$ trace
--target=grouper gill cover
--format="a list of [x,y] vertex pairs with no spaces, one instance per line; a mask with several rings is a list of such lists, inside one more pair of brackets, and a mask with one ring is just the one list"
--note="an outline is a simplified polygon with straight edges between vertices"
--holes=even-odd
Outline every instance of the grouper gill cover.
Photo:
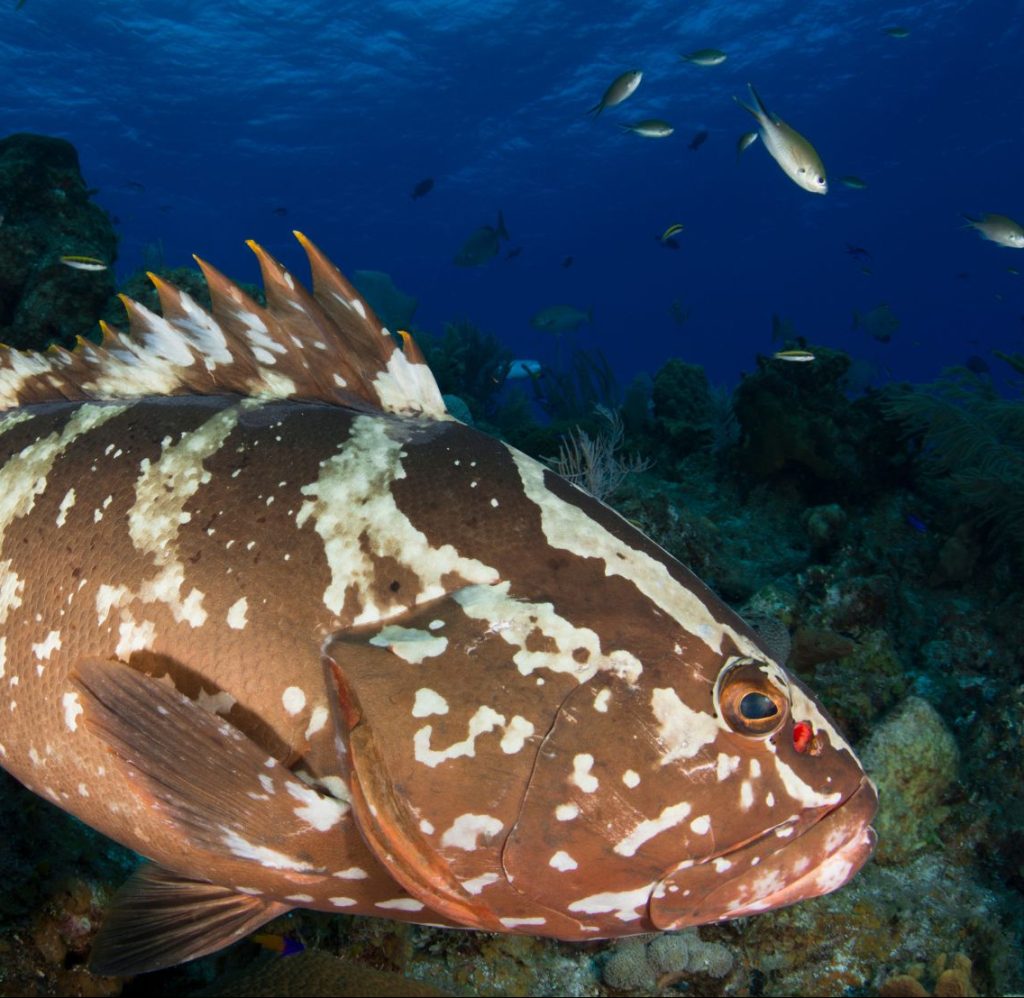
[[834,890],[848,881],[872,853],[876,793],[846,741],[813,696],[770,655],[753,631],[688,571],[614,512],[534,460],[450,417],[420,351],[408,336],[396,342],[344,277],[298,233],[312,265],[312,295],[255,244],[266,289],[265,309],[204,262],[213,312],[156,277],[162,317],[127,299],[128,333],[104,327],[103,342],[36,354],[4,350],[0,369],[0,762],[24,785],[149,859],[119,893],[93,949],[94,969],[126,975],[208,954],[296,906],[579,941],[672,929],[760,912]]

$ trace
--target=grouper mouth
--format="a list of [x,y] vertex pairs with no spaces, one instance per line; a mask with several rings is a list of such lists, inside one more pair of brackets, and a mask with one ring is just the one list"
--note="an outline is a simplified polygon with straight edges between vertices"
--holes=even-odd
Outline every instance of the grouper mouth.
[[849,881],[872,856],[877,836],[870,824],[877,809],[877,794],[874,786],[865,775],[851,794],[833,807],[798,823],[779,826],[727,853],[687,867],[683,863],[660,881],[651,894],[650,918],[660,930],[671,930],[758,913],[835,891]]

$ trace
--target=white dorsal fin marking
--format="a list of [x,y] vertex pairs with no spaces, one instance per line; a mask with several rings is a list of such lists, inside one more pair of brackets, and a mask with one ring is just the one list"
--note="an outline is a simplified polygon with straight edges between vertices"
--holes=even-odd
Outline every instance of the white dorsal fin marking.
[[130,329],[126,334],[101,323],[103,338],[100,345],[81,338],[73,352],[57,346],[43,354],[0,347],[0,410],[46,401],[122,399],[169,395],[231,393],[264,398],[298,398],[437,419],[449,418],[435,380],[418,349],[407,338],[405,353],[348,281],[303,234],[295,232],[311,263],[313,282],[312,295],[255,242],[248,242],[259,260],[268,304],[263,308],[212,266],[197,259],[209,286],[213,308],[208,314],[190,296],[150,273],[159,296],[162,316],[123,296]]

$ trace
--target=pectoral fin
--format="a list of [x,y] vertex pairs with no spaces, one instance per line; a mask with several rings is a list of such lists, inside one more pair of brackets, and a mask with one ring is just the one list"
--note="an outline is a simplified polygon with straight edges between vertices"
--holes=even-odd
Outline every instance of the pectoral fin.
[[195,847],[228,857],[288,871],[291,892],[302,875],[321,874],[330,860],[322,855],[327,837],[321,834],[341,824],[350,810],[348,804],[304,783],[233,726],[165,684],[118,661],[87,660],[77,665],[75,681],[82,691],[86,723],[130,769],[129,779],[138,794],[162,809]]
[[291,905],[235,893],[231,889],[185,877],[153,864],[145,864],[119,889],[93,943],[89,966],[92,973],[115,976],[129,976],[157,970],[209,954],[242,938],[274,918],[290,910]]
[[296,905],[273,898],[314,891],[327,871],[347,866],[343,822],[348,821],[349,804],[309,787],[229,723],[207,711],[169,686],[118,661],[87,660],[78,664],[74,680],[82,693],[85,723],[122,763],[128,783],[145,805],[160,810],[183,844],[181,870],[199,870],[224,884],[259,884],[264,894],[258,897],[153,865],[143,866],[120,892],[95,944],[93,964],[99,973],[134,974],[169,966],[219,949]]

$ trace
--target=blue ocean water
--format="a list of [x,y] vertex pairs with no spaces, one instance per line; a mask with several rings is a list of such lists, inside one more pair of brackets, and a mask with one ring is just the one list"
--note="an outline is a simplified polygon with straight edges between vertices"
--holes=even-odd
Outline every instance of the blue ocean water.
[[[1024,300],[1024,254],[981,240],[960,215],[996,212],[1023,219],[1024,89],[1019,85],[1024,3],[1004,1],[912,4],[828,2],[565,3],[554,0],[382,0],[369,4],[319,0],[198,2],[7,0],[0,14],[0,56],[6,69],[0,132],[29,131],[68,138],[79,151],[85,180],[118,221],[120,278],[141,266],[146,245],[161,241],[167,265],[184,265],[194,251],[237,279],[256,280],[256,267],[242,240],[253,237],[302,274],[304,265],[290,229],[305,230],[345,270],[382,269],[420,302],[415,325],[438,333],[446,320],[465,318],[498,335],[516,355],[554,362],[554,337],[529,326],[530,315],[554,303],[593,309],[593,320],[565,342],[604,351],[624,385],[637,370],[655,371],[669,356],[704,365],[713,382],[732,383],[772,349],[771,314],[787,318],[810,343],[839,347],[872,365],[876,378],[926,380],[975,353],[1022,348]],[[757,142],[738,160],[735,140],[754,123],[736,103],[754,83],[766,105],[814,143],[829,173],[830,191],[822,198],[796,187]],[[476,268],[457,268],[451,260],[474,229],[495,221],[500,208],[511,236],[497,257]],[[593,118],[585,114],[620,72],[642,69],[643,80],[633,97]],[[878,343],[850,319],[885,302],[902,323],[890,343]],[[672,123],[674,135],[653,141],[617,127],[653,116]],[[711,45],[728,53],[723,64],[705,68],[681,61],[678,54]],[[674,252],[656,238],[674,221],[685,225]],[[427,196],[412,199],[413,185],[429,176],[436,182]],[[868,185],[857,191],[838,182],[849,173]],[[691,314],[682,325],[672,317],[672,301]],[[688,143],[702,129],[710,136],[695,152]]]

